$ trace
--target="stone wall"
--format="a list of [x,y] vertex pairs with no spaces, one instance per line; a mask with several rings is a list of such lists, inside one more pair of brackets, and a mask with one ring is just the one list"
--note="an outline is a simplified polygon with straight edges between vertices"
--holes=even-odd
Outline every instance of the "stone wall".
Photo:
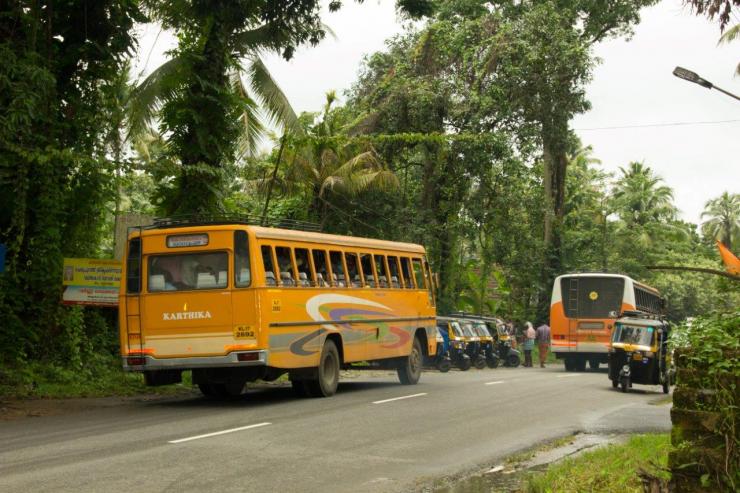
[[675,351],[677,370],[677,385],[674,392],[671,416],[673,424],[671,438],[673,449],[668,458],[672,476],[672,490],[678,492],[710,492],[733,491],[739,489],[738,415],[740,375],[722,370],[722,362],[740,358],[740,351],[718,349],[715,364],[695,356],[697,352],[691,348],[680,348]]

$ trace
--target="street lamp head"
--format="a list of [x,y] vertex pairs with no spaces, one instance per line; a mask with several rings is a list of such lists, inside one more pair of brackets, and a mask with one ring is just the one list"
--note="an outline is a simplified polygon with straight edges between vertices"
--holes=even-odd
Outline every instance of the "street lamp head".
[[708,89],[712,89],[714,84],[702,78],[694,72],[684,68],[676,66],[673,72],[673,75],[679,78],[695,83],[704,87]]

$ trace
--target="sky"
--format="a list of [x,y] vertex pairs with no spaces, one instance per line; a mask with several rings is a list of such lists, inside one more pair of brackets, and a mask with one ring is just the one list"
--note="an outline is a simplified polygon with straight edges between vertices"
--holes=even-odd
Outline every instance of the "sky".
[[[680,0],[665,0],[655,6],[642,11],[642,23],[636,26],[631,39],[611,39],[597,45],[593,52],[602,61],[595,69],[586,95],[593,106],[589,112],[575,117],[571,123],[584,144],[592,146],[593,156],[600,160],[602,169],[616,174],[631,161],[643,161],[674,190],[674,198],[682,219],[699,224],[706,201],[726,191],[740,194],[740,102],[718,92],[679,79],[672,75],[674,67],[681,66],[696,72],[719,87],[740,95],[740,77],[732,77],[740,58],[740,42],[717,46],[720,31],[717,23],[692,15]],[[364,56],[384,48],[387,39],[403,31],[403,26],[395,13],[393,0],[366,0],[362,5],[347,1],[338,13],[325,12],[321,19],[334,31],[317,47],[301,47],[290,62],[276,55],[266,56],[265,63],[297,112],[321,110],[327,91],[334,90],[340,95],[356,81]],[[154,25],[140,27],[140,46],[135,67],[137,72],[147,74],[166,60],[166,51],[176,45],[173,36]]]

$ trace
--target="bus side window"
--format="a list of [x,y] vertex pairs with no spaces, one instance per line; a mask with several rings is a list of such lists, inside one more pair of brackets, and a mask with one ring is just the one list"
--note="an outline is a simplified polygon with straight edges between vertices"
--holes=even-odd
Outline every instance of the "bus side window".
[[417,258],[412,259],[415,278],[416,284],[418,289],[423,289],[426,287],[422,265],[421,260]]
[[360,256],[360,264],[362,269],[362,273],[364,277],[366,285],[373,288],[377,286],[376,276],[374,275],[374,271],[372,259],[372,255],[367,253],[361,253]]
[[378,287],[383,288],[389,288],[388,278],[390,277],[386,271],[385,256],[381,255],[374,255],[375,266],[376,272],[378,276],[377,283]]
[[337,251],[330,251],[330,258],[332,274],[332,285],[336,287],[348,287],[348,279],[347,277],[342,253]]
[[409,258],[405,257],[401,257],[401,270],[404,287],[407,289],[413,289],[415,288],[411,272],[411,267]]
[[294,251],[298,274],[299,285],[302,287],[308,287],[317,285],[311,268],[308,249],[302,248],[295,248]]
[[359,265],[359,261],[357,253],[346,253],[345,257],[348,273],[348,279],[352,287],[363,287],[363,281],[360,274]]
[[291,251],[290,247],[282,247],[278,246],[275,249],[280,276],[280,284],[285,287],[292,287],[296,286],[297,276],[294,275],[295,270],[293,267]]
[[235,231],[234,236],[235,287],[248,287],[251,283],[251,275],[247,233],[244,231]]
[[265,286],[276,286],[277,282],[272,253],[272,248],[267,245],[261,245],[261,253],[263,261],[263,265],[265,274]]
[[398,257],[394,256],[388,256],[387,259],[389,270],[389,275],[390,287],[395,288],[400,288],[401,286],[399,279],[401,279],[399,266],[398,261]]
[[316,275],[316,285],[320,287],[328,286],[330,281],[329,277],[328,264],[325,250],[312,250],[312,255],[314,267]]
[[426,280],[426,284],[428,288],[428,292],[430,304],[433,306],[435,305],[435,298],[434,293],[435,285],[431,270],[425,256],[423,264],[424,269],[424,273]]

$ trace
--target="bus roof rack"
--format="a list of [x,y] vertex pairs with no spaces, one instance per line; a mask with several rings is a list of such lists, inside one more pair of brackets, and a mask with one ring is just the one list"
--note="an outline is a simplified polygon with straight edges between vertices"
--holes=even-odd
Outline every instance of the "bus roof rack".
[[152,225],[143,227],[142,229],[156,229],[191,226],[237,224],[255,225],[287,229],[315,232],[320,232],[321,228],[319,224],[306,221],[292,219],[268,217],[264,218],[256,215],[244,214],[189,214],[166,217],[155,218]]
[[659,320],[664,320],[665,316],[658,314],[654,314],[638,310],[625,310],[619,314],[619,318],[624,317],[641,318]]
[[497,317],[490,315],[484,315],[474,314],[462,311],[457,311],[455,312],[451,312],[446,315],[448,317],[458,317],[462,318],[475,319],[489,321],[501,321],[501,319]]

